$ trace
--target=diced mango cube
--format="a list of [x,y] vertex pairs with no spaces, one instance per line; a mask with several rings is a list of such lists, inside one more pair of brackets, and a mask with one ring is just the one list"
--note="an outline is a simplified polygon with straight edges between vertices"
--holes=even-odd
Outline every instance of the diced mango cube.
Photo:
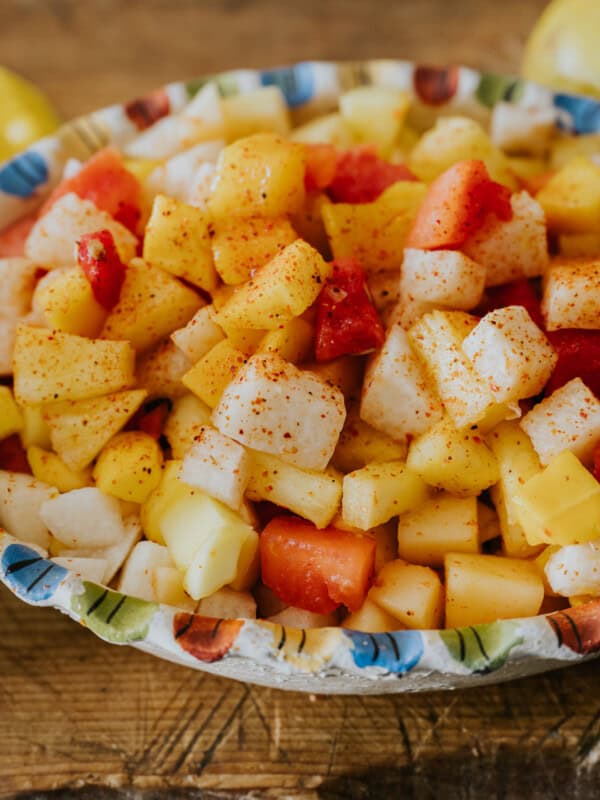
[[332,462],[335,467],[345,473],[351,472],[366,466],[371,463],[376,463],[405,460],[407,449],[405,441],[392,438],[386,434],[382,433],[359,418],[357,409],[349,412],[333,456]]
[[281,90],[276,86],[265,86],[255,90],[222,98],[221,107],[225,128],[225,138],[229,143],[256,133],[271,132],[284,136],[289,133],[291,125],[288,107]]
[[378,575],[368,597],[385,611],[397,619],[408,628],[421,629],[435,629],[442,627],[444,608],[444,589],[441,581],[436,572],[430,568],[417,565],[408,564],[402,560],[394,560],[385,565]]
[[182,383],[212,409],[217,405],[225,389],[235,377],[237,373],[247,360],[246,355],[232,346],[228,340],[223,340],[216,345],[193,367],[182,377]]
[[179,478],[181,460],[169,460],[164,463],[159,483],[140,506],[140,520],[145,536],[149,539],[160,544],[164,544],[161,529],[161,522],[164,515],[171,506],[177,504],[180,500],[196,493],[194,489]]
[[348,615],[342,623],[342,627],[353,630],[369,633],[385,633],[390,631],[401,630],[407,628],[399,620],[379,607],[376,603],[367,596],[363,604],[359,610]]
[[23,414],[16,403],[10,388],[6,386],[0,386],[0,440],[4,439],[23,430],[24,422]]
[[91,469],[72,470],[54,453],[35,446],[30,446],[27,450],[27,459],[33,474],[36,479],[56,488],[61,492],[67,492],[90,485],[92,476]]
[[106,445],[98,458],[93,474],[97,486],[105,493],[126,501],[137,503],[143,503],[160,482],[162,466],[162,452],[154,438],[138,430],[119,434]]
[[544,210],[548,226],[551,231],[563,233],[583,233],[596,231],[600,217],[600,167],[588,158],[578,157],[563,166],[538,193],[536,198]]
[[275,353],[285,360],[295,364],[301,363],[307,359],[313,348],[314,329],[312,325],[301,317],[295,317],[287,323],[276,329],[268,332],[261,340],[256,352],[261,353]]
[[410,106],[410,93],[399,89],[382,86],[365,86],[355,88],[341,95],[339,99],[339,106],[342,117],[358,143],[372,143],[377,145],[382,155],[388,156],[399,134]]
[[48,327],[65,332],[91,338],[98,336],[108,314],[94,298],[90,283],[79,266],[68,269],[55,270],[47,274],[38,284],[34,293],[33,306],[40,311]]

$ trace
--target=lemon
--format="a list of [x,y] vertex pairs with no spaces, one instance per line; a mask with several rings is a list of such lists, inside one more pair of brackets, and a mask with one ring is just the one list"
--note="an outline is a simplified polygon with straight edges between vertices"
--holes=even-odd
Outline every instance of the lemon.
[[523,77],[548,85],[555,89],[593,95],[600,98],[600,48],[597,43],[600,30],[600,0],[554,0],[544,11],[535,26],[528,40],[522,67]]
[[32,84],[4,67],[0,67],[0,162],[10,157],[41,137],[54,131],[60,122],[59,117],[43,93]]

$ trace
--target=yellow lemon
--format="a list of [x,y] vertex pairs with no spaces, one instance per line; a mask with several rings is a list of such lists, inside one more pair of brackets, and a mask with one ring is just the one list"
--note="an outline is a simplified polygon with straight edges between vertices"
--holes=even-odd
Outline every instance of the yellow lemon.
[[6,68],[0,66],[0,162],[10,157],[38,139],[52,132],[60,123],[59,117],[43,93],[29,82]]

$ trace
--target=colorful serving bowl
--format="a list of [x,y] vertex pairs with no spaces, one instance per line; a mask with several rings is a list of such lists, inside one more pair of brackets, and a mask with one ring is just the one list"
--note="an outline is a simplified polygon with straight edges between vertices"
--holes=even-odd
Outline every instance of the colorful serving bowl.
[[[600,654],[600,599],[549,615],[477,625],[464,629],[433,631],[400,631],[382,634],[367,634],[340,628],[298,630],[260,620],[228,620],[208,618],[128,596],[85,580],[40,555],[35,549],[0,532],[0,580],[17,596],[29,604],[56,607],[109,643],[126,644],[173,662],[230,678],[278,688],[328,694],[377,694],[458,688],[508,680],[583,661]],[[465,67],[433,68],[395,59],[363,62],[306,62],[270,71],[240,70],[167,85],[143,98],[97,111],[72,121],[0,167],[0,230],[33,211],[59,180],[68,157],[84,160],[108,144],[122,145],[166,115],[179,111],[206,82],[214,80],[223,96],[250,91],[261,86],[279,85],[295,120],[302,121],[333,109],[340,93],[358,85],[385,85],[406,89],[414,95],[413,116],[421,126],[430,125],[438,115],[465,114],[485,123],[494,105],[500,101],[554,109],[558,128],[575,135],[600,131],[600,103],[588,98],[559,93],[517,78],[486,74]]]

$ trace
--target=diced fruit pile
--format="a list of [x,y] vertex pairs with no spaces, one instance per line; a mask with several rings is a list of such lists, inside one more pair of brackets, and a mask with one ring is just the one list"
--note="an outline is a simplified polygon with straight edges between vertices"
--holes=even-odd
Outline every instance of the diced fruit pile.
[[293,128],[281,93],[272,87],[223,100],[209,83],[180,114],[161,120],[123,148],[100,151],[85,164],[69,162],[66,176],[36,215],[0,235],[0,523],[13,536],[33,544],[83,576],[136,596],[217,617],[261,617],[301,628],[337,624],[367,632],[461,626],[559,609],[600,593],[600,169],[598,136],[571,139],[555,130],[547,115],[502,104],[493,112],[490,133],[469,118],[446,117],[424,132],[415,127],[408,96],[393,89],[361,88],[341,96],[339,110]]

